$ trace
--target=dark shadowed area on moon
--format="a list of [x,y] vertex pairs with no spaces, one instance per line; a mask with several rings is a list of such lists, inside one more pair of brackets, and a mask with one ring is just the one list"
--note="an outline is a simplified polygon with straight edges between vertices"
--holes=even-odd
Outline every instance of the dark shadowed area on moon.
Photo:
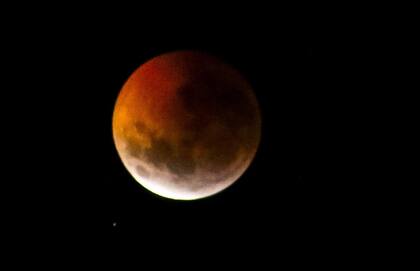
[[[139,143],[128,138],[126,138],[127,146],[126,150],[131,155],[152,164],[157,168],[162,168],[167,167],[172,172],[178,175],[185,175],[192,174],[195,169],[195,164],[192,157],[191,152],[192,143],[187,145],[186,148],[181,148],[174,146],[167,140],[157,138],[155,134],[143,124],[136,122],[136,129],[138,133],[148,136],[151,141],[151,147],[146,148],[138,144]],[[141,176],[144,171],[148,175],[150,175],[145,168],[139,170]]]

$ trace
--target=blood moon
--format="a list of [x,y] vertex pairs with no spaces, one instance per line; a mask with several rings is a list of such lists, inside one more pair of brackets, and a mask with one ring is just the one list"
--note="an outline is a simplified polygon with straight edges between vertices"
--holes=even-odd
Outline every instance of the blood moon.
[[158,56],[148,61],[134,71],[122,88],[117,99],[113,115],[113,135],[116,148],[123,163],[132,176],[145,188],[163,197],[182,200],[191,200],[206,197],[221,191],[236,181],[249,166],[255,155],[260,139],[261,121],[258,103],[251,87],[235,69],[216,58],[204,53],[192,51],[177,51]]

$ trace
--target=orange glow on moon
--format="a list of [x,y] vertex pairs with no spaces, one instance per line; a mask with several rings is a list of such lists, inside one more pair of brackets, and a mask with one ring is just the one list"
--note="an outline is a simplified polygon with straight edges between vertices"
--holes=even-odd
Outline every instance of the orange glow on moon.
[[237,180],[248,167],[256,153],[260,138],[260,113],[257,101],[249,84],[236,70],[213,57],[202,53],[190,51],[179,51],[158,56],[141,65],[129,78],[121,90],[115,106],[113,118],[113,135],[117,150],[123,163],[132,176],[143,186],[149,190],[164,197],[185,200],[191,200],[209,196],[221,191]]

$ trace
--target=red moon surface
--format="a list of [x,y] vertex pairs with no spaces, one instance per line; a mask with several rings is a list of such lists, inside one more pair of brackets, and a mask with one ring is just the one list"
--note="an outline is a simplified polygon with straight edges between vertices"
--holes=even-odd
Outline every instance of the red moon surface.
[[145,63],[133,72],[122,88],[117,99],[113,115],[113,135],[115,144],[122,162],[134,179],[147,189],[163,197],[181,200],[192,200],[210,196],[223,190],[236,181],[247,169],[255,156],[260,139],[261,125],[260,110],[255,96],[251,87],[238,71],[214,57],[207,54],[193,51],[178,51],[157,56]]

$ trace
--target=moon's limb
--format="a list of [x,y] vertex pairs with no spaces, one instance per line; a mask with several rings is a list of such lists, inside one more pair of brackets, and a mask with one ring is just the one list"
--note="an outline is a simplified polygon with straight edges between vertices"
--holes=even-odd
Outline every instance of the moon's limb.
[[242,175],[253,159],[260,139],[260,115],[258,105],[251,88],[241,76],[234,69],[211,57],[200,53],[184,51],[159,56],[146,63],[133,73],[121,91],[114,110],[113,123],[114,140],[119,154],[125,166],[133,177],[147,189],[164,197],[187,200],[196,199],[212,195],[226,188]]

